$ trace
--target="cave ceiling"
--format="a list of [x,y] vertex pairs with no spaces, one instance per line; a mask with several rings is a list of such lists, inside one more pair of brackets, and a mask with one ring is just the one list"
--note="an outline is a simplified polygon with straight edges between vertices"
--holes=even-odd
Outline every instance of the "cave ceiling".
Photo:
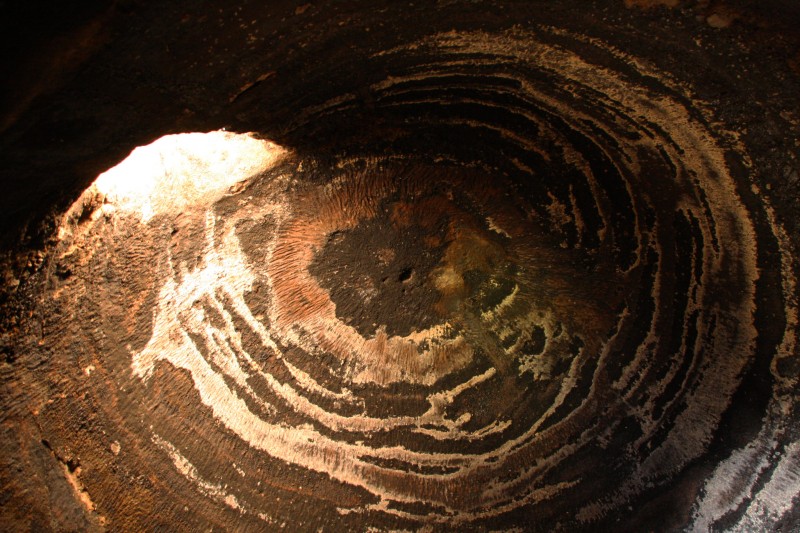
[[800,438],[797,291],[800,191],[800,10],[791,2],[632,0],[362,2],[120,2],[0,4],[4,77],[0,111],[0,283],[1,520],[7,530],[168,530],[783,531],[800,529]]

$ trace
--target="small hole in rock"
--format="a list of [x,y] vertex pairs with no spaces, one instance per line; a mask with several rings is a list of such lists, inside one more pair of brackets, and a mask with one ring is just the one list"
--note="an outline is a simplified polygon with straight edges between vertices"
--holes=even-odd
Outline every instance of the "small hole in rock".
[[412,276],[413,272],[413,269],[409,267],[400,272],[398,276],[398,281],[402,282],[406,282],[410,280]]

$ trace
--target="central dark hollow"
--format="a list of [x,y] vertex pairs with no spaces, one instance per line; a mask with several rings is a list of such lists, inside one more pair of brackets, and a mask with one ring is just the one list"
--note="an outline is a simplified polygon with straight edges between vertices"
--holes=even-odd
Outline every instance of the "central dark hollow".
[[403,282],[410,281],[411,278],[413,273],[413,268],[409,267],[401,271],[398,277],[398,281]]
[[434,309],[441,296],[431,281],[429,274],[442,260],[448,219],[443,216],[434,228],[397,222],[391,204],[385,206],[374,219],[363,221],[353,229],[331,233],[324,247],[318,252],[309,270],[323,288],[327,290],[336,307],[336,317],[356,329],[363,336],[371,338],[379,328],[384,328],[387,334],[404,336],[431,327],[443,321]]

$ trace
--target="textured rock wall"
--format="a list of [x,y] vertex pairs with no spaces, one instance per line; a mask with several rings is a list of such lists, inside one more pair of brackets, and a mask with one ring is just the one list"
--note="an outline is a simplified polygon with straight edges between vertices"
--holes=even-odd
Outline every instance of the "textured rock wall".
[[[10,529],[440,530],[617,531],[791,530],[798,527],[797,275],[798,95],[796,9],[779,3],[565,2],[287,3],[207,6],[102,4],[45,27],[46,38],[17,63],[3,115],[2,149],[5,231],[2,372],[4,521]],[[93,179],[143,144],[115,170]]]

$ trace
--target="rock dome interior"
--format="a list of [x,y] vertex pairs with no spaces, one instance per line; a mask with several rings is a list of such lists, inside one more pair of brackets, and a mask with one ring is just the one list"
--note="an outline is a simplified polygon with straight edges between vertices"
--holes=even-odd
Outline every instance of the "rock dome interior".
[[1,3],[5,71],[0,123],[2,281],[0,342],[2,523],[7,530],[580,531],[793,531],[800,527],[800,430],[798,408],[797,288],[800,192],[800,9],[791,2],[657,0],[200,2],[117,0],[75,6]]

